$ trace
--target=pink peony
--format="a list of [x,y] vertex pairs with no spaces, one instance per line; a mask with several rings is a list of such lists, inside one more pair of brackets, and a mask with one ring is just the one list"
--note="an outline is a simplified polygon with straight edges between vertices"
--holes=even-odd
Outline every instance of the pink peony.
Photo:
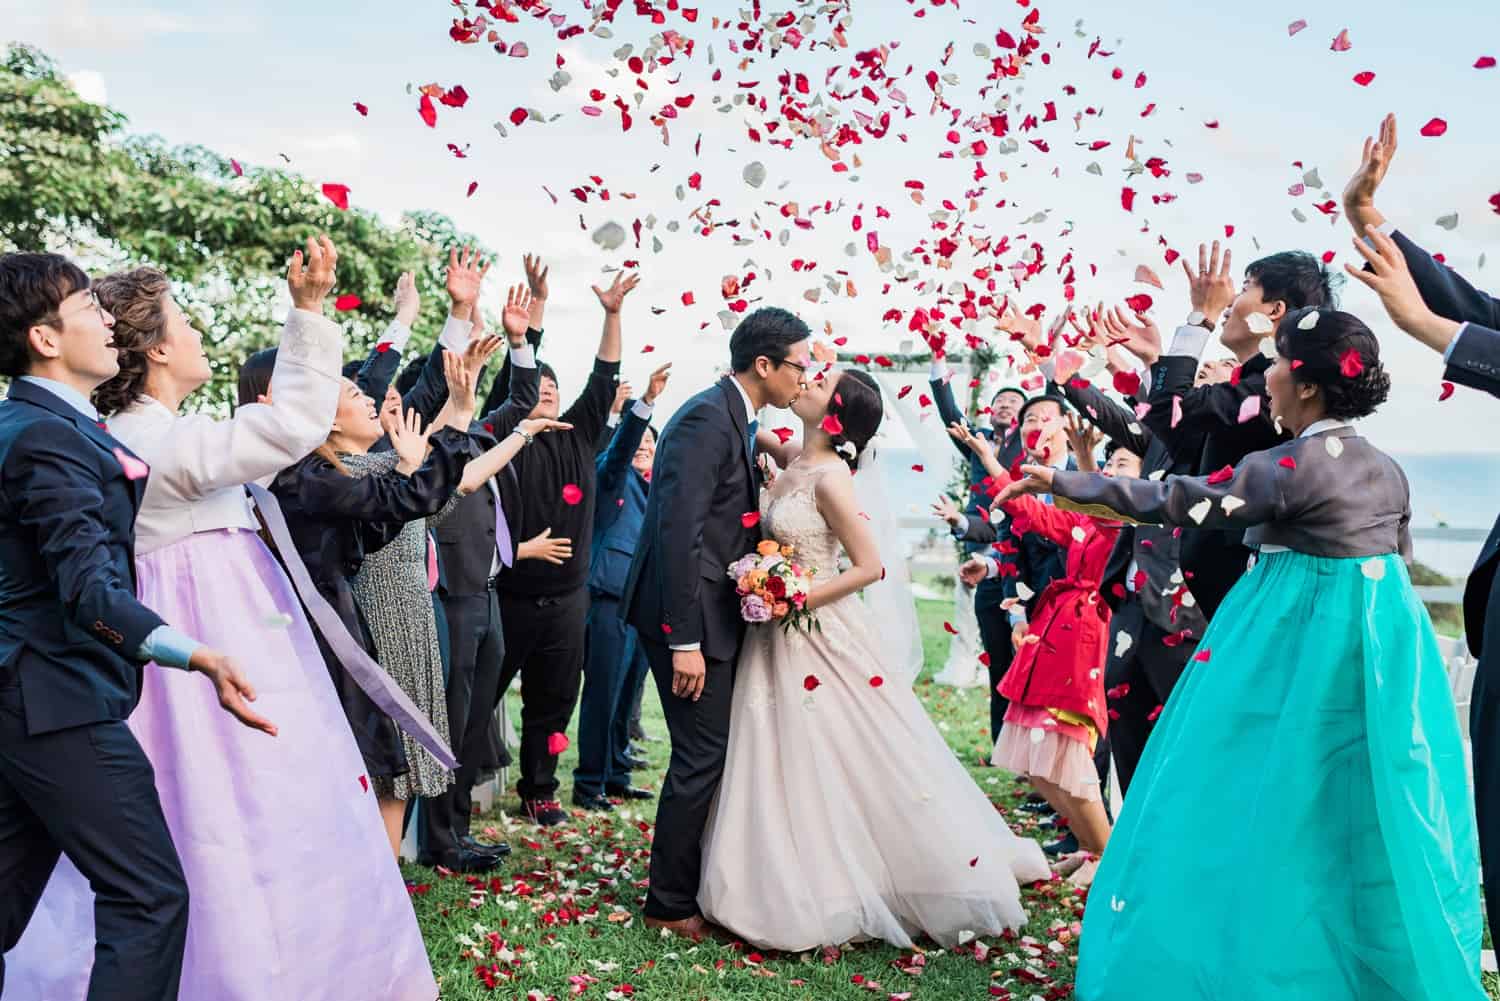
[[754,624],[768,622],[772,617],[772,608],[758,596],[752,594],[742,597],[740,607],[741,615],[744,621]]

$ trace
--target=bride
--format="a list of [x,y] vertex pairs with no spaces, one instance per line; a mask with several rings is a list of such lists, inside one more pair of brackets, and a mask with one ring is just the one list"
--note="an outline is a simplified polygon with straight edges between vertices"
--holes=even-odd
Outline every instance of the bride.
[[[699,905],[705,918],[764,948],[796,951],[864,939],[880,939],[905,949],[922,933],[949,948],[968,935],[993,935],[1025,924],[1018,884],[1050,877],[1039,844],[1014,835],[956,758],[913,693],[878,619],[858,593],[883,578],[878,544],[856,497],[854,468],[884,416],[880,393],[872,377],[852,369],[816,380],[791,407],[805,427],[801,453],[763,432],[759,444],[786,470],[761,494],[761,525],[766,537],[795,546],[797,562],[816,569],[807,606],[815,610],[820,629],[809,634],[768,624],[751,627],[739,657],[724,778],[706,830]],[[851,566],[837,572],[840,546]]]

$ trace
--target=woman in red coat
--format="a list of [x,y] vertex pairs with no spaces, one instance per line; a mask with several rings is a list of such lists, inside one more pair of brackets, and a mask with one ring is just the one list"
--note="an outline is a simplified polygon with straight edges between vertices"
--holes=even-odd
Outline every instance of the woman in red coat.
[[[1103,678],[1109,633],[1110,610],[1100,597],[1100,580],[1121,528],[1121,523],[1061,509],[1032,496],[1005,497],[1001,492],[1013,479],[998,463],[989,444],[966,433],[953,432],[978,453],[993,481],[997,507],[1005,511],[1016,533],[1036,532],[1066,549],[1066,573],[1046,586],[1018,635],[1014,659],[998,689],[1010,702],[991,763],[1028,778],[1061,816],[1066,816],[1082,850],[1059,865],[1080,885],[1088,885],[1110,830],[1092,754],[1107,730],[1108,714]],[[1113,444],[1107,451],[1103,475],[1139,477],[1142,458]],[[1093,467],[1093,443],[1073,424],[1069,440],[1089,443],[1074,449],[1079,468]],[[980,555],[966,563],[960,571],[965,581],[990,575],[989,556]]]

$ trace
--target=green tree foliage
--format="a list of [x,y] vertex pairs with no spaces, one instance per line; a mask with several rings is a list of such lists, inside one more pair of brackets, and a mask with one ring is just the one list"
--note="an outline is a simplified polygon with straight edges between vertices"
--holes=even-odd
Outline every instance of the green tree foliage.
[[281,293],[286,259],[309,235],[328,233],[340,251],[336,292],[360,296],[361,306],[338,315],[347,330],[350,357],[367,350],[394,313],[392,295],[400,272],[414,270],[424,307],[412,347],[431,346],[447,308],[443,271],[448,247],[476,241],[439,213],[408,212],[395,228],[361,209],[339,210],[303,177],[283,169],[243,166],[241,175],[229,159],[199,146],[170,147],[160,138],[128,135],[125,115],[81,99],[47,56],[31,47],[11,45],[0,60],[0,250],[52,250],[76,256],[92,273],[148,263],[172,276],[178,301],[200,327],[214,372],[213,381],[193,399],[200,407],[219,408],[233,399],[236,368],[245,355],[275,342],[279,327],[272,316]]

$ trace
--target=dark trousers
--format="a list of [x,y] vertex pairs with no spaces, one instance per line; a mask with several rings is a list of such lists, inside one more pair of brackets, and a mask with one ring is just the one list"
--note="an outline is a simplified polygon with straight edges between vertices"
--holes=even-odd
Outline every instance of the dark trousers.
[[96,947],[87,1001],[172,1001],[177,998],[188,924],[188,887],[159,802],[152,766],[124,722],[103,722],[27,737],[19,685],[0,687],[0,993],[4,986],[4,954],[19,941],[61,854],[66,854],[94,888]]
[[559,784],[556,777],[557,755],[548,752],[549,735],[566,732],[579,696],[589,602],[588,588],[580,587],[563,595],[538,597],[508,594],[501,595],[501,615],[505,631],[505,660],[498,689],[503,692],[518,675],[521,680],[522,718],[520,757],[517,790],[523,800],[554,800]]
[[[1193,650],[1191,643],[1168,648],[1163,641],[1167,634],[1146,619],[1140,600],[1132,595],[1122,602],[1113,614],[1105,678],[1107,690],[1125,692],[1107,701],[1110,710],[1109,741],[1123,794],[1127,793],[1155,724],[1152,715],[1166,703]],[[1120,633],[1128,634],[1132,641],[1122,656],[1115,656]]]
[[630,785],[630,767],[626,761],[633,694],[649,669],[645,653],[637,638],[636,630],[621,619],[619,600],[613,595],[594,594],[588,615],[587,646],[578,723],[578,765],[573,775],[575,794],[601,796],[606,788]]
[[1482,640],[1482,651],[1475,674],[1470,707],[1470,731],[1477,824],[1482,867],[1486,913],[1493,934],[1500,935],[1500,575],[1496,575],[1489,595]]
[[999,693],[998,688],[1011,664],[1014,652],[1011,640],[1012,628],[1008,612],[1000,606],[1005,599],[1002,582],[997,578],[980,582],[975,591],[975,611],[980,633],[981,644],[988,657],[991,744],[997,741],[1009,703],[1007,699]]
[[453,782],[442,795],[422,799],[420,839],[423,861],[449,865],[457,855],[460,838],[469,835],[472,812],[472,794],[488,749],[488,731],[499,696],[505,645],[498,602],[493,591],[476,595],[448,595],[443,599],[450,649],[450,667],[445,690],[451,747],[459,763]]
[[696,915],[701,871],[703,834],[711,805],[721,781],[726,757],[734,678],[734,663],[706,658],[705,684],[698,702],[672,695],[672,653],[663,643],[641,639],[656,682],[670,736],[671,755],[658,806],[649,873],[649,891],[644,910],[646,916],[664,920],[680,920]]

